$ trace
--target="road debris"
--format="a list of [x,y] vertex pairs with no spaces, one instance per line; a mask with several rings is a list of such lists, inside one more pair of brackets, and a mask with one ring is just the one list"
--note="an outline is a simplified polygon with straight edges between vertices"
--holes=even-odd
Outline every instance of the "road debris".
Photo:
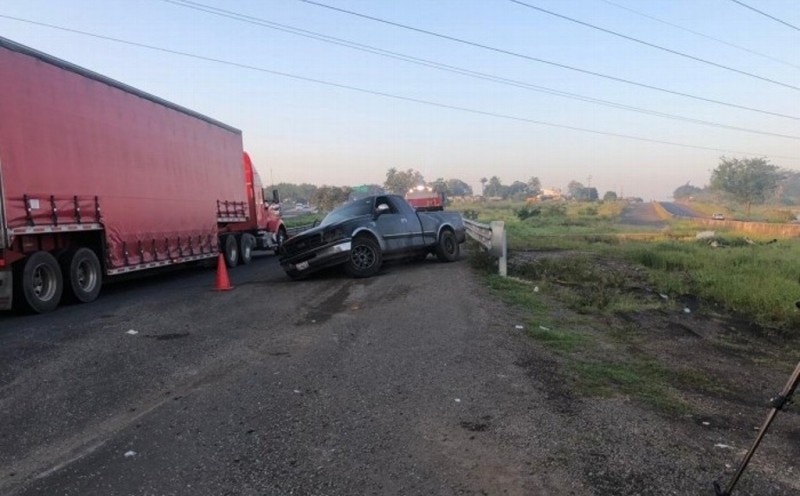
[[126,334],[131,335],[137,335],[138,333],[139,332],[133,329],[129,329],[126,333]]
[[129,458],[133,457],[137,454],[135,451],[131,450],[128,451],[124,453],[124,455],[125,458]]

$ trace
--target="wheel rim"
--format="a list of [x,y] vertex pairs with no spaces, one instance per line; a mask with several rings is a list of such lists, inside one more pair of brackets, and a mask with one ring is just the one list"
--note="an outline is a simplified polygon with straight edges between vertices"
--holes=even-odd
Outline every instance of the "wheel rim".
[[451,254],[455,253],[455,243],[451,236],[449,236],[445,238],[445,248],[447,252]]
[[78,265],[76,272],[76,282],[80,289],[86,292],[90,292],[95,287],[97,280],[97,275],[89,261],[81,261]]
[[355,267],[362,270],[371,268],[375,264],[376,256],[375,252],[369,246],[361,245],[352,249],[351,254],[351,261]]
[[34,295],[41,301],[50,301],[55,295],[57,286],[55,269],[45,264],[38,264],[33,272],[32,287]]

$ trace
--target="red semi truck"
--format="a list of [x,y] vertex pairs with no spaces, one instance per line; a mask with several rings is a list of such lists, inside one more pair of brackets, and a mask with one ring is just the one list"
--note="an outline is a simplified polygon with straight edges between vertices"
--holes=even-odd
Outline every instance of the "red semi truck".
[[63,297],[85,303],[97,299],[104,277],[213,258],[222,252],[228,266],[249,262],[255,249],[277,249],[286,236],[277,197],[266,203],[259,177],[243,148],[240,130],[116,81],[0,37],[0,311],[19,305],[37,313],[55,309]]
[[414,208],[419,211],[440,211],[444,210],[445,200],[444,194],[439,192],[434,191],[430,186],[420,185],[409,190],[405,196],[406,201]]

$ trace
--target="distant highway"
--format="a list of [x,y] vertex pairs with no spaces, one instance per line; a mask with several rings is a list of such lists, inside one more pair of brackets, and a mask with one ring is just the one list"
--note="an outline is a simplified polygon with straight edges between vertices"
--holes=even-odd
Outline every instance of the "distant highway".
[[678,203],[670,202],[659,202],[670,214],[680,217],[685,217],[696,218],[707,217],[704,215],[702,215],[694,211],[690,208],[684,205]]

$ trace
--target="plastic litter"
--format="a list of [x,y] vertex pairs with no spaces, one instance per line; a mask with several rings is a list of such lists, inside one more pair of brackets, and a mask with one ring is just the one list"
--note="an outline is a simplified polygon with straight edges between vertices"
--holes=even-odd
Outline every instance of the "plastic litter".
[[522,325],[515,325],[515,329],[520,330],[524,329],[524,326]]
[[691,313],[691,312],[690,308],[686,307],[684,307],[683,312],[687,314]]
[[124,456],[127,458],[129,458],[133,457],[137,454],[135,451],[131,450],[126,452],[125,452]]
[[534,292],[539,292],[539,287],[537,286],[536,285],[533,289]]
[[138,333],[139,332],[133,329],[131,329],[127,331],[126,334],[131,335],[137,335]]
[[460,403],[461,401],[461,399],[460,398],[456,398],[453,400],[457,403]]
[[719,443],[718,443],[714,445],[715,448],[726,449],[732,449],[732,447],[728,445]]
[[301,391],[296,389],[292,391],[296,394],[301,394]]
[[539,329],[543,331],[550,331],[551,329],[547,327],[543,326],[539,326]]
[[659,293],[659,295],[662,299],[667,300],[669,299],[669,296],[667,294]]
[[706,426],[710,426],[710,422],[706,421],[704,421],[703,420],[702,425]]

